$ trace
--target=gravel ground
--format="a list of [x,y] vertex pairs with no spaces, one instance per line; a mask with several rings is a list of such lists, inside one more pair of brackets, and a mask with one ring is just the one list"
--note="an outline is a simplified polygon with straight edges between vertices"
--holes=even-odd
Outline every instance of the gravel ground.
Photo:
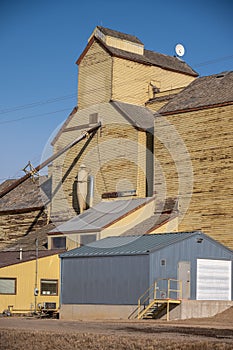
[[67,321],[52,319],[44,319],[12,317],[0,317],[0,350],[16,350],[24,348],[28,350],[41,350],[60,349],[64,350],[75,349],[115,349],[119,350],[124,349],[189,349],[193,349],[224,350],[233,349],[233,308],[232,308],[212,318],[196,319],[173,321],[168,322],[159,320],[141,321]]

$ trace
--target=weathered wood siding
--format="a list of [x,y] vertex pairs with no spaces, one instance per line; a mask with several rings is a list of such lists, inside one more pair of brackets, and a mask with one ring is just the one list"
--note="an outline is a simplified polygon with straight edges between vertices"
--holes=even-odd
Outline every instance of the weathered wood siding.
[[[180,196],[180,203],[188,202],[191,197],[191,199],[188,211],[180,214],[185,214],[183,219],[179,224],[179,231],[187,231],[199,229],[225,245],[233,249],[233,237],[232,233],[233,223],[233,187],[232,183],[233,175],[233,144],[232,140],[233,118],[233,105],[219,108],[213,108],[175,115],[167,117],[160,117],[156,119],[155,126],[158,135],[162,133],[167,140],[171,139],[171,128],[169,124],[174,126],[183,140],[186,147],[192,163],[193,183],[193,189],[191,193],[187,191],[180,194],[178,189],[180,184],[180,177],[183,177],[182,181],[192,182],[190,175],[190,169],[183,168],[178,174],[179,163],[185,162],[188,155],[184,152],[179,140],[171,146],[173,151],[170,153],[158,138],[155,138],[155,157],[157,161],[155,168],[155,188],[159,189],[162,185],[162,176],[159,170],[158,164],[160,164],[167,187],[166,197]],[[187,179],[183,176],[187,170]],[[184,211],[185,205],[182,206]]]
[[135,104],[144,105],[151,97],[151,87],[150,83],[154,84],[162,91],[170,90],[186,86],[194,80],[194,77],[179,73],[166,70],[159,67],[151,66],[120,58],[114,57],[113,74],[112,99]]
[[[75,197],[75,179],[81,164],[85,164],[88,172],[94,176],[95,185],[94,188],[94,204],[99,202],[103,193],[130,190],[136,190],[138,197],[146,197],[146,152],[147,140],[145,132],[137,130],[122,117],[108,102],[104,104],[96,105],[77,112],[59,138],[54,147],[54,152],[62,148],[80,135],[87,128],[90,114],[97,112],[103,126],[98,131],[93,137],[82,141],[76,145],[62,156],[54,161],[53,182],[52,219],[58,217],[66,219],[75,215],[74,209],[77,209],[77,200]],[[75,130],[70,128],[78,127],[82,129]]]
[[12,243],[19,238],[38,228],[42,227],[46,225],[47,219],[47,215],[45,211],[35,210],[37,211],[32,211],[24,213],[0,213],[0,248],[3,248],[7,244]]
[[82,60],[79,66],[78,85],[78,101],[79,109],[82,109],[94,104],[99,103],[108,102],[111,98],[112,72],[112,59],[110,55],[98,44],[94,42]]

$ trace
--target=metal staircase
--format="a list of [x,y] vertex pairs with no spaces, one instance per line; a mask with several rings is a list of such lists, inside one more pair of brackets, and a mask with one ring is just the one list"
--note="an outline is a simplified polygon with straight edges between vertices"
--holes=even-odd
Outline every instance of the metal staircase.
[[158,279],[152,284],[138,300],[137,315],[137,319],[153,319],[158,318],[166,314],[167,322],[169,319],[170,306],[173,305],[173,307],[181,303],[182,295],[182,281],[173,279]]

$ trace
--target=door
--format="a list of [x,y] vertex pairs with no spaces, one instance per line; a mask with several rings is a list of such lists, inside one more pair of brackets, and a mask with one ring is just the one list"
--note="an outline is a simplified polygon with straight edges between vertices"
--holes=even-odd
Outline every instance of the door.
[[190,293],[191,283],[190,279],[191,277],[190,275],[191,265],[189,261],[180,261],[178,264],[178,280],[182,281],[182,291],[179,295],[179,298],[185,299],[189,299],[190,297]]
[[231,261],[223,260],[215,260],[201,259],[197,259],[197,283],[196,300],[231,300],[231,282],[232,284],[231,275]]

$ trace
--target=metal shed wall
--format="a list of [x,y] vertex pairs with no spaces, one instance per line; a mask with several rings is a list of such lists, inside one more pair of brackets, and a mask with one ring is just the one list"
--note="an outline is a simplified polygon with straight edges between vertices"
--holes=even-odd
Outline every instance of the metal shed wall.
[[103,304],[126,305],[136,305],[138,301],[138,297],[149,287],[149,255],[130,255],[132,256],[87,257],[61,258],[62,275],[61,288],[61,304]]
[[[171,278],[178,279],[178,263],[184,261],[190,262],[191,267],[190,276],[190,282],[191,280],[190,289],[190,299],[196,300],[196,292],[197,270],[197,259],[200,258],[204,259],[225,260],[233,260],[233,252],[232,252],[217,242],[215,242],[203,235],[197,235],[188,238],[161,249],[150,254],[150,285],[159,278]],[[161,265],[161,259],[166,261],[165,265]],[[200,244],[197,242],[199,238],[203,239]],[[232,291],[233,289],[233,280],[232,282]]]

